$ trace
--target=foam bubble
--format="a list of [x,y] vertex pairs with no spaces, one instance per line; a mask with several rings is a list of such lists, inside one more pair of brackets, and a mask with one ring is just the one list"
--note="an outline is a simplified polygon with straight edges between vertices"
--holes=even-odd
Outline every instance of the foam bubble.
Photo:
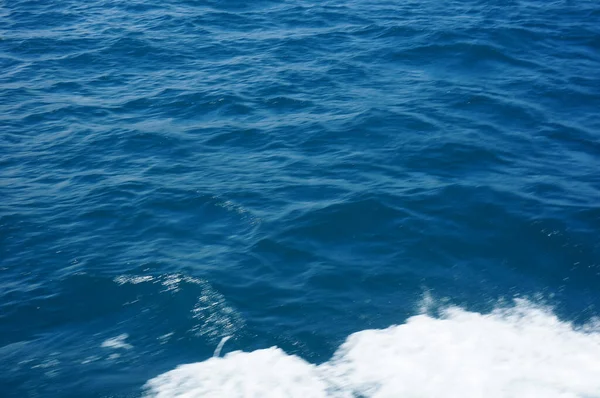
[[305,398],[330,397],[452,397],[468,398],[472,397],[505,398],[512,397],[581,398],[600,397],[600,327],[596,322],[580,329],[559,320],[552,312],[519,299],[513,308],[498,309],[489,314],[482,314],[453,307],[442,310],[438,319],[424,314],[409,318],[406,323],[381,330],[366,330],[351,335],[328,362],[316,366],[274,347],[249,353],[237,351],[220,358],[215,357],[199,363],[184,365],[150,380],[145,386],[148,397],[301,397]]

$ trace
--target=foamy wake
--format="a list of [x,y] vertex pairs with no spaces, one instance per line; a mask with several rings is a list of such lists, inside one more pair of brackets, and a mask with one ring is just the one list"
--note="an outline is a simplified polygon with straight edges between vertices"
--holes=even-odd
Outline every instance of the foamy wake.
[[187,397],[299,397],[303,398],[324,397],[433,397],[462,398],[533,397],[537,398],[600,397],[600,326],[592,323],[584,328],[574,328],[571,324],[561,321],[550,311],[519,299],[511,309],[499,309],[486,315],[455,308],[444,309],[439,318],[423,315],[413,316],[404,324],[381,330],[366,330],[351,335],[328,362],[317,366],[275,347],[251,352],[234,351],[221,358],[215,357],[199,363],[183,365],[148,381],[145,387],[147,396],[156,398]]

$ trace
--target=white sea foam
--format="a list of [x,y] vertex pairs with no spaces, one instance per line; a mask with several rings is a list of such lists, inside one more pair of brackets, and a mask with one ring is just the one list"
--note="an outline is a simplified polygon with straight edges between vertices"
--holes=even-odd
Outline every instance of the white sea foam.
[[425,314],[412,317],[404,324],[381,330],[366,330],[351,335],[328,362],[316,366],[274,347],[250,352],[232,352],[222,358],[214,357],[199,363],[183,365],[148,381],[145,387],[147,396],[156,398],[177,397],[300,397],[304,398],[331,397],[386,397],[506,398],[510,397],[583,398],[600,397],[600,328],[597,323],[578,328],[560,320],[548,310],[520,299],[513,308],[496,310],[489,314],[469,312],[459,308],[445,308],[437,318]]
[[118,284],[120,285],[129,284],[136,284],[153,281],[154,277],[152,276],[144,275],[146,276],[138,276],[122,275],[117,277],[113,280]]
[[121,349],[130,349],[134,347],[125,341],[129,336],[128,334],[121,334],[121,335],[105,340],[101,345],[102,348]]

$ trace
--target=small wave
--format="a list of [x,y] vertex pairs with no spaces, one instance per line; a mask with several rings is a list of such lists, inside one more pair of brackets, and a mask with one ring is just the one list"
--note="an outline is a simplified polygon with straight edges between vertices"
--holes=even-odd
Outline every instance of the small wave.
[[514,307],[497,309],[487,315],[454,307],[441,310],[439,318],[424,314],[410,317],[406,323],[381,330],[366,330],[350,335],[329,361],[317,366],[275,347],[249,352],[234,351],[222,358],[214,357],[202,362],[184,365],[150,380],[145,385],[146,397],[332,397],[488,397],[497,398],[522,397],[599,397],[600,384],[600,324],[594,323],[578,328],[567,322],[560,321],[551,311],[525,300],[516,300]]

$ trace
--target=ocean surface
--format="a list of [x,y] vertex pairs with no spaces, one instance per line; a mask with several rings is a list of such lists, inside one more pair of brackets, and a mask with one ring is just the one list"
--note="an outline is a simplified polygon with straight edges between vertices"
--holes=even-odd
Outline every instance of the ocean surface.
[[129,0],[1,0],[0,5],[0,397],[155,397],[246,397],[595,398],[600,397],[600,3],[595,0],[418,0],[277,1]]

